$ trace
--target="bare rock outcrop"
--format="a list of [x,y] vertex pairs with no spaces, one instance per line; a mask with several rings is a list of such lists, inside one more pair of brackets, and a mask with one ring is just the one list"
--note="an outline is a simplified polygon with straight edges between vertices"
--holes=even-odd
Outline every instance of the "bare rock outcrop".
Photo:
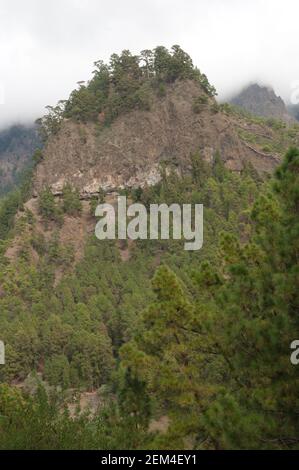
[[[60,130],[57,134],[50,137],[44,151],[44,158],[37,168],[34,181],[34,195],[38,194],[42,187],[49,185],[55,194],[61,193],[64,184],[68,182],[79,189],[82,198],[87,198],[98,191],[100,187],[109,192],[119,188],[151,185],[159,181],[161,164],[172,166],[179,171],[186,171],[190,166],[190,155],[199,152],[210,162],[218,151],[228,168],[239,172],[246,162],[251,162],[260,172],[271,171],[277,162],[269,155],[260,155],[240,138],[238,131],[238,122],[231,116],[221,111],[213,98],[205,98],[205,103],[199,113],[194,113],[194,101],[200,96],[205,94],[200,85],[193,81],[178,81],[167,87],[166,97],[160,98],[153,95],[153,102],[150,111],[135,110],[118,117],[108,128],[94,123],[80,124],[65,119]],[[258,130],[262,133],[269,132],[261,125]]]
[[276,95],[272,87],[262,86],[254,82],[245,88],[237,95],[231,99],[231,103],[245,109],[246,110],[255,115],[267,118],[273,118],[284,121],[289,123],[295,121],[295,120],[288,111],[284,102],[281,97]]

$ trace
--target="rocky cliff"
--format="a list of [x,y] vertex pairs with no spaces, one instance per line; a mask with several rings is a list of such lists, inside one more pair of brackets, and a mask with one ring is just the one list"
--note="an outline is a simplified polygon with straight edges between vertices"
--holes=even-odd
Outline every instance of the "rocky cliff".
[[255,115],[269,118],[273,118],[289,122],[293,121],[294,119],[289,113],[284,102],[281,97],[277,96],[272,88],[258,85],[259,84],[254,83],[245,88],[237,95],[231,99],[231,103],[240,107]]
[[[153,94],[151,107],[148,111],[134,110],[118,117],[109,127],[94,123],[77,123],[65,118],[58,133],[50,137],[45,148],[43,160],[37,167],[34,183],[34,196],[45,186],[50,186],[54,194],[60,194],[64,184],[68,182],[79,189],[82,197],[88,197],[98,191],[100,187],[109,192],[117,188],[142,186],[156,183],[160,177],[160,165],[174,166],[179,171],[187,171],[190,166],[190,155],[199,152],[210,162],[217,151],[228,167],[235,171],[240,171],[245,163],[249,162],[260,172],[271,171],[280,158],[279,146],[268,146],[277,140],[277,132],[265,124],[247,120],[227,106],[219,106],[213,98],[206,95],[199,84],[190,80],[178,80],[171,84],[167,85],[165,97],[161,98]],[[247,135],[253,135],[257,141],[250,139]]]

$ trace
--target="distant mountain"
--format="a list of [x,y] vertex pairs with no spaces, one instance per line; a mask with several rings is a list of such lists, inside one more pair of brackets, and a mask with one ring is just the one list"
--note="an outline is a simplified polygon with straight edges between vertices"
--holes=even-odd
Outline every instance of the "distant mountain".
[[40,144],[40,140],[35,126],[28,127],[21,125],[14,125],[4,130],[0,131],[0,196],[11,189],[18,181],[24,169],[29,166],[32,160],[31,158],[34,151]]
[[294,117],[298,122],[299,120],[299,104],[295,104],[293,105],[291,104],[287,106],[287,109],[290,115]]
[[237,95],[230,100],[231,103],[240,107],[248,111],[252,114],[268,118],[273,118],[289,122],[293,121],[294,117],[289,113],[284,102],[280,96],[277,96],[272,88],[254,83],[245,88]]

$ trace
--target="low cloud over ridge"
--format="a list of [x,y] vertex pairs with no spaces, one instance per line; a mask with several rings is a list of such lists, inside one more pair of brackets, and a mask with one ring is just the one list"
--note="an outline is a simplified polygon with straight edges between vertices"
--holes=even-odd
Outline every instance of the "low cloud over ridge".
[[108,60],[111,53],[127,48],[136,53],[145,48],[151,48],[161,44],[169,47],[173,44],[180,44],[192,57],[195,63],[216,87],[221,100],[238,91],[248,82],[256,81],[272,85],[277,93],[288,103],[292,90],[299,78],[297,21],[299,14],[299,4],[294,0],[254,0],[250,1],[230,0],[189,0],[184,3],[174,0],[144,0],[140,2],[136,0],[103,2],[96,0],[53,0],[47,3],[36,0],[21,2],[17,0],[0,0],[0,104],[2,96],[4,102],[0,107],[0,128],[15,122],[30,122],[44,112],[44,107],[68,96],[78,80],[88,79],[91,75],[93,61],[101,58]]

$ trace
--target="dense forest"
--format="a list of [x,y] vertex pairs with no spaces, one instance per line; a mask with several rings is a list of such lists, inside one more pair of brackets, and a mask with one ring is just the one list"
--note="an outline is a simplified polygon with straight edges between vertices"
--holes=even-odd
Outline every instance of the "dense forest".
[[[177,241],[160,241],[158,246],[149,241],[137,242],[130,260],[123,264],[114,243],[110,241],[99,243],[92,237],[86,249],[85,256],[73,275],[66,277],[53,289],[53,268],[67,255],[55,239],[47,246],[40,240],[31,239],[27,242],[37,244],[42,255],[38,268],[29,268],[25,251],[15,266],[8,265],[3,255],[1,265],[1,334],[7,345],[7,365],[1,368],[1,381],[12,384],[24,379],[27,384],[23,393],[6,385],[1,385],[1,444],[2,448],[69,447],[137,448],[147,446],[170,448],[185,446],[195,448],[297,448],[298,427],[297,408],[298,375],[289,358],[289,346],[298,327],[296,312],[298,307],[298,180],[299,152],[294,149],[289,152],[273,180],[262,183],[250,167],[240,175],[230,173],[216,158],[213,167],[207,167],[199,157],[194,157],[192,175],[181,178],[174,174],[167,177],[157,186],[137,194],[139,200],[185,200],[205,202],[205,231],[204,248],[196,254],[184,252]],[[67,410],[62,415],[58,410],[66,405],[70,390],[96,389],[104,401],[99,415],[91,417],[79,414],[71,418]],[[147,433],[150,420],[162,415],[167,415],[171,423],[165,435]],[[121,433],[128,426],[132,427],[132,433]],[[33,389],[37,389],[37,397],[31,398]],[[47,424],[39,428],[41,419]],[[48,388],[48,395],[41,389]]]
[[[19,188],[0,201],[0,296],[1,338],[6,346],[6,364],[0,367],[0,449],[291,449],[299,447],[298,394],[298,369],[290,363],[290,345],[298,331],[299,167],[299,150],[291,147],[272,178],[257,173],[251,165],[246,165],[239,174],[226,168],[219,152],[215,152],[212,163],[208,164],[199,152],[191,155],[189,172],[161,171],[161,181],[154,186],[124,190],[129,198],[148,207],[150,203],[198,203],[204,205],[204,244],[201,250],[193,252],[184,251],[182,240],[139,240],[129,245],[130,257],[123,261],[118,241],[98,241],[92,233],[85,247],[83,258],[75,264],[72,246],[60,243],[56,231],[66,216],[81,217],[82,204],[77,190],[66,184],[61,198],[55,198],[48,186],[38,196],[38,209],[44,223],[54,227],[50,241],[37,233],[35,216],[24,204],[30,194],[31,174]],[[166,83],[179,79],[200,80],[208,95],[215,95],[215,90],[193,65],[191,59],[177,45],[170,52],[161,47],[134,57],[126,50],[119,56],[113,55],[109,66],[98,61],[92,81],[81,85],[60,108],[51,109],[41,123],[45,138],[57,131],[62,119],[94,120],[101,114],[107,126],[116,115],[145,103],[144,94],[148,85],[161,94]],[[96,412],[80,409],[80,396],[83,392],[96,393],[99,405]],[[6,255],[11,240],[23,236],[22,249],[12,264]],[[104,191],[89,202],[91,215],[97,203],[106,199]],[[66,268],[63,276],[57,280],[55,274],[59,268]],[[36,262],[31,262],[32,247],[38,255]],[[154,424],[164,422],[161,433]],[[35,160],[37,164],[43,153],[37,152]]]

